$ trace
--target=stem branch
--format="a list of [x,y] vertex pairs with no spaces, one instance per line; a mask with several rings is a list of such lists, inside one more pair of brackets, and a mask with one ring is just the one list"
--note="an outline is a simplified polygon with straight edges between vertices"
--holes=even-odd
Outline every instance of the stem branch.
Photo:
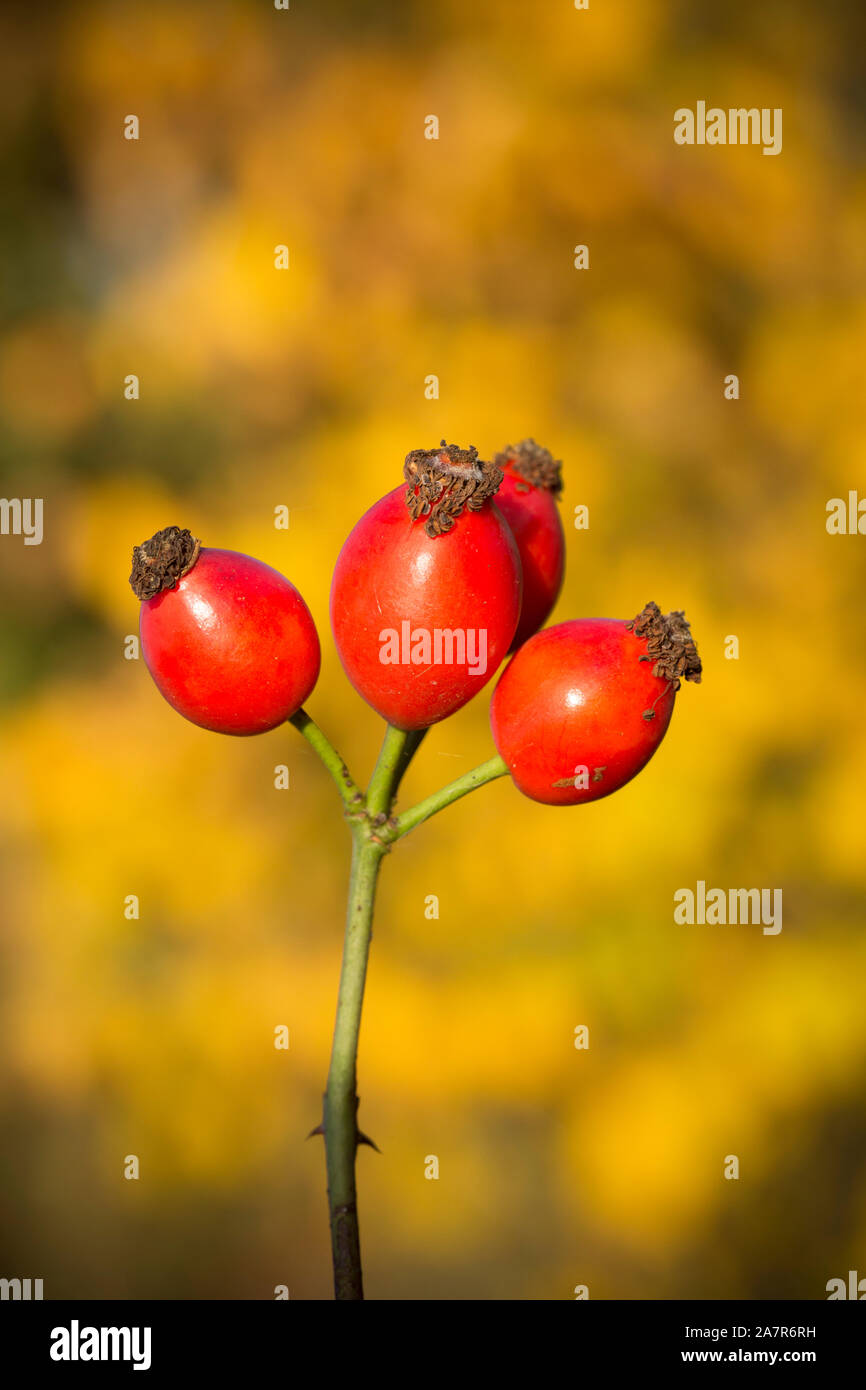
[[508,769],[503,759],[497,754],[468,773],[432,794],[404,812],[396,818],[396,831],[393,838],[400,839],[423,822],[478,787],[507,774]]
[[404,774],[427,733],[429,729],[411,730],[407,735],[395,772],[393,787],[393,798],[395,798]]
[[382,747],[367,790],[367,809],[371,819],[380,816],[385,820],[390,811],[395,791],[395,782],[408,763],[408,759],[404,759],[408,741],[412,735],[389,724],[386,729]]
[[351,776],[344,761],[322,731],[302,707],[289,720],[308,742],[322,762],[329,773],[346,808],[356,810],[363,803],[363,795]]

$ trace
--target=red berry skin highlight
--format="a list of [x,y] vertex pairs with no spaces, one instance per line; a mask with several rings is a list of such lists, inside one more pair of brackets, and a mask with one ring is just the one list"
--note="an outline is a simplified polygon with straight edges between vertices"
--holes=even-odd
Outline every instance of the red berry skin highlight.
[[273,568],[249,556],[228,550],[202,548],[191,569],[171,587],[142,602],[140,616],[141,647],[146,664],[161,694],[176,711],[195,724],[212,731],[243,736],[270,731],[296,712],[311,693],[320,670],[320,646],[313,619],[297,589]]
[[[494,741],[518,789],[533,800],[550,805],[573,805],[600,799],[621,788],[643,769],[664,737],[672,715],[679,676],[699,681],[700,664],[684,620],[668,668],[654,674],[667,660],[654,641],[632,630],[638,625],[610,619],[580,619],[553,626],[531,637],[516,653],[496,687],[491,704],[491,724]],[[663,625],[682,615],[661,619]]]
[[[387,721],[403,731],[423,729],[457,711],[485,686],[508,652],[519,617],[522,585],[519,556],[511,530],[491,499],[485,500],[478,510],[462,510],[449,530],[431,536],[422,517],[414,521],[407,510],[405,486],[388,493],[359,520],[344,544],[336,564],[331,588],[330,613],[336,646],[347,677],[357,692]],[[434,644],[437,633],[462,634],[468,656],[471,645],[476,661],[423,661],[423,635],[426,631]],[[389,633],[397,635],[400,660],[381,660],[398,649]],[[403,659],[414,651],[421,659],[416,662]],[[450,642],[446,635],[442,641],[445,656]],[[408,644],[402,640],[408,623]]]

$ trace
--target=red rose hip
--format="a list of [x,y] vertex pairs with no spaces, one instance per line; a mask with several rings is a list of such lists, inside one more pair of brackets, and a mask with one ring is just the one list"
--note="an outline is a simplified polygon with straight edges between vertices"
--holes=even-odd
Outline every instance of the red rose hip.
[[647,764],[666,733],[681,679],[700,681],[701,663],[683,613],[662,614],[656,604],[649,603],[635,620],[583,619],[558,624],[531,637],[516,653],[497,685],[491,704],[491,723],[494,740],[517,788],[532,799],[550,805],[570,805],[601,799],[625,785]]
[[330,599],[331,622],[339,656],[353,688],[387,721],[401,730],[421,730],[450,715],[472,698],[490,679],[508,652],[517,625],[521,599],[520,561],[512,532],[491,499],[503,476],[500,469],[478,459],[476,450],[443,445],[438,449],[407,454],[404,470],[407,485],[389,492],[360,519],[345,542],[335,566]]
[[528,439],[515,446],[509,446],[494,458],[494,463],[504,470],[504,478],[496,496],[496,503],[511,527],[520,555],[523,574],[523,595],[521,613],[512,648],[519,647],[540,628],[550,615],[561,590],[565,564],[565,538],[557,504],[562,488],[561,465],[548,450]]
[[307,605],[293,585],[273,568],[249,556],[228,550],[202,548],[187,530],[169,526],[134,551],[131,584],[141,602],[140,623],[142,651],[146,665],[162,695],[181,715],[205,729],[235,735],[251,735],[269,731],[293,715],[308,697],[318,679],[321,646]]

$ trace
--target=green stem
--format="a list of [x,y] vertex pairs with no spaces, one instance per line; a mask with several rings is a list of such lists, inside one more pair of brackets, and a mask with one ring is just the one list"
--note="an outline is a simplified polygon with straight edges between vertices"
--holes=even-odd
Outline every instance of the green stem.
[[364,817],[353,822],[353,845],[345,939],[335,1026],[323,1117],[328,1179],[328,1194],[336,1300],[343,1301],[363,1300],[363,1291],[355,1171],[357,1145],[365,1140],[357,1127],[357,1057],[363,999],[371,936],[376,888],[381,860],[388,848],[387,838],[377,833],[387,821],[399,782],[424,734],[409,734],[388,725],[367,793]]
[[363,1294],[355,1174],[355,1155],[360,1138],[357,1126],[357,1051],[378,871],[385,849],[359,830],[353,833],[353,850],[344,949],[335,1028],[325,1101],[323,1126],[326,1148],[331,1235],[336,1300],[363,1300]]
[[367,809],[371,819],[378,816],[387,818],[391,808],[398,771],[402,776],[402,771],[407,762],[404,757],[410,734],[388,724],[381,750],[367,792]]
[[406,736],[406,740],[396,769],[393,786],[393,798],[396,795],[404,774],[427,733],[429,729],[411,730]]
[[508,769],[503,759],[497,754],[471,771],[426,798],[397,817],[394,839],[401,838],[429,818],[475,789],[488,782],[507,774]]
[[316,753],[333,779],[342,800],[347,809],[356,810],[363,804],[363,794],[352,778],[345,763],[322,731],[302,707],[288,720],[304,737]]
[[335,783],[349,814],[353,845],[344,946],[335,1024],[321,1130],[325,1137],[335,1294],[337,1301],[362,1301],[363,1293],[355,1170],[357,1145],[368,1141],[358,1128],[357,1058],[363,1000],[372,931],[375,896],[380,863],[394,841],[437,812],[479,786],[508,772],[505,764],[498,755],[411,808],[394,821],[389,819],[400,781],[426,731],[404,732],[388,726],[366,796],[362,795],[336,751],[308,715],[301,709],[291,720],[320,757]]

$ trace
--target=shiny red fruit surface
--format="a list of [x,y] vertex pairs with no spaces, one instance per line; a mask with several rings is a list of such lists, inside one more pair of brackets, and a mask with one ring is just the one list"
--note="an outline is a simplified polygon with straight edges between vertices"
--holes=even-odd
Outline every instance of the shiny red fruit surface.
[[193,567],[177,584],[143,603],[139,622],[144,660],[160,692],[178,713],[203,728],[228,734],[251,735],[272,729],[296,712],[312,691],[320,669],[320,646],[313,619],[297,589],[273,568],[249,556],[227,550],[202,548]]
[[513,535],[494,503],[486,501],[478,511],[465,511],[446,534],[428,536],[423,520],[412,520],[407,510],[405,486],[400,486],[378,501],[356,524],[340,552],[333,576],[330,605],[332,627],[340,659],[353,688],[384,718],[403,731],[425,728],[455,712],[484,687],[508,652],[517,625],[521,600],[521,567]]
[[597,800],[622,787],[645,766],[663,738],[671,718],[675,696],[671,681],[653,674],[653,660],[647,660],[647,641],[635,634],[624,620],[580,619],[556,625],[533,636],[517,652],[499,680],[491,702],[491,725],[495,744],[519,790],[536,801],[554,805],[568,805]]
[[555,495],[548,488],[531,483],[510,465],[506,465],[503,481],[496,495],[496,502],[513,532],[520,556],[523,573],[523,594],[521,614],[511,648],[518,648],[541,627],[551,613],[561,590],[565,561],[565,538]]

